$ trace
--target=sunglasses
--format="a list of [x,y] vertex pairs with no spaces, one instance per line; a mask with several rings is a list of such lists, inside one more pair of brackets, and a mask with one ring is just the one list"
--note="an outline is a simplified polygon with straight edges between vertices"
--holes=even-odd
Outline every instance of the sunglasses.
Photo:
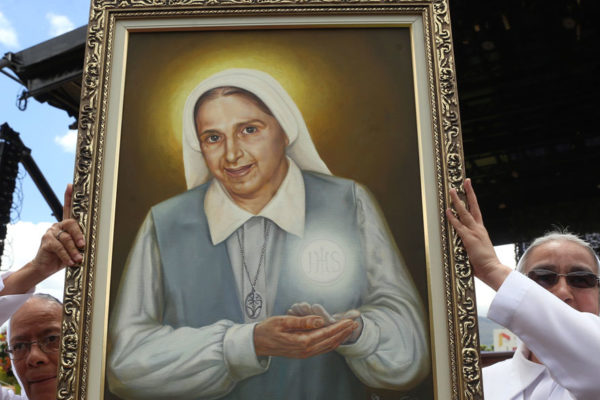
[[557,284],[559,277],[564,276],[568,285],[574,288],[592,288],[598,286],[600,283],[600,277],[591,272],[585,271],[575,271],[564,274],[560,274],[551,270],[539,269],[528,271],[527,276],[534,281],[543,287],[548,289]]

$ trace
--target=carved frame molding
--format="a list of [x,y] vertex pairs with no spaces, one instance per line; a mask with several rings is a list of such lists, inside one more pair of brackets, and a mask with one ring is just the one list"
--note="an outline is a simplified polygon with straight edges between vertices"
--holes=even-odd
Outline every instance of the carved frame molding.
[[79,122],[78,152],[74,177],[73,216],[78,219],[85,234],[88,245],[82,268],[67,268],[65,285],[63,330],[57,398],[63,400],[86,399],[88,389],[89,353],[95,270],[96,266],[99,204],[106,129],[106,115],[114,29],[117,18],[163,17],[223,15],[300,14],[322,13],[341,14],[363,13],[378,14],[392,13],[422,15],[425,29],[430,101],[434,138],[438,199],[438,209],[441,227],[450,359],[450,370],[452,399],[483,399],[479,353],[479,344],[473,276],[465,251],[459,238],[446,222],[445,210],[449,203],[447,190],[452,186],[462,192],[464,171],[457,89],[448,0],[418,1],[406,0],[135,0],[92,0],[86,45]]

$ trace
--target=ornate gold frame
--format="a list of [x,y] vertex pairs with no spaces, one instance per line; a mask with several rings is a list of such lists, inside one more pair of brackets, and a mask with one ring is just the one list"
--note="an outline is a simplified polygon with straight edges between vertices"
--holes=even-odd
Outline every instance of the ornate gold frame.
[[106,297],[106,288],[97,286],[100,252],[98,242],[101,228],[100,216],[105,160],[112,155],[106,153],[107,118],[116,25],[118,21],[129,20],[218,16],[250,16],[315,15],[319,16],[370,15],[398,15],[414,17],[422,23],[425,62],[423,75],[428,87],[419,94],[427,106],[431,137],[431,168],[435,184],[429,189],[435,198],[429,199],[434,229],[426,229],[427,239],[439,243],[440,254],[428,254],[429,266],[429,291],[444,290],[443,300],[433,304],[430,296],[430,306],[439,307],[443,321],[431,322],[436,399],[483,399],[479,355],[479,345],[473,279],[464,248],[446,220],[444,211],[448,204],[448,188],[461,188],[464,176],[461,136],[448,0],[415,1],[409,0],[92,0],[86,47],[79,125],[78,153],[75,170],[73,212],[85,232],[87,243],[83,268],[67,268],[65,284],[63,334],[59,372],[58,399],[78,399],[101,398],[90,385],[91,371],[96,368],[103,372],[103,361],[89,359],[93,344],[105,348],[105,326],[94,326],[94,320],[106,321],[106,315],[94,310],[95,301]]

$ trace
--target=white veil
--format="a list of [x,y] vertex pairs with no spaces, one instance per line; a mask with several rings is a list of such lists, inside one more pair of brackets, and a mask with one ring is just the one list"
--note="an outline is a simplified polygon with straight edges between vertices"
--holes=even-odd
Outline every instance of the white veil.
[[[12,366],[12,370],[15,377],[21,389],[21,396],[22,396],[26,397],[25,388],[16,370],[16,369],[13,364]],[[10,319],[8,320],[6,338],[7,343],[10,343],[11,333],[11,321]],[[12,364],[12,359],[11,362]]]
[[247,69],[229,69],[220,72],[206,79],[193,89],[186,101],[183,112],[183,133],[182,144],[185,175],[188,189],[198,186],[208,181],[211,176],[201,152],[196,132],[194,110],[197,101],[201,95],[210,90],[218,87],[227,86],[237,87],[251,92],[263,101],[271,111],[288,137],[289,143],[286,153],[301,169],[328,174],[332,174],[320,157],[313,143],[304,120],[300,111],[293,100],[278,82],[268,74],[262,71]]

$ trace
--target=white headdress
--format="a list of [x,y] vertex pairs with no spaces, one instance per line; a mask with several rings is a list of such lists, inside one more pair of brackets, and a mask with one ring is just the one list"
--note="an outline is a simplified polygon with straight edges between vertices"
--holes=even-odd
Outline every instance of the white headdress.
[[[22,390],[21,394],[24,395],[25,393],[25,387],[22,382],[13,362],[12,367],[13,374]],[[6,340],[8,344],[10,344],[11,334],[11,328],[12,322],[10,319],[7,327]]]
[[271,111],[290,140],[286,153],[302,169],[327,174],[331,174],[324,162],[320,158],[311,138],[304,120],[300,111],[293,100],[283,88],[273,77],[262,71],[247,69],[228,69],[211,76],[203,81],[191,92],[186,101],[183,112],[183,140],[182,140],[185,175],[188,189],[201,185],[210,179],[210,173],[201,152],[196,132],[194,109],[197,101],[202,94],[214,88],[226,86],[237,87],[251,92],[263,101]]

